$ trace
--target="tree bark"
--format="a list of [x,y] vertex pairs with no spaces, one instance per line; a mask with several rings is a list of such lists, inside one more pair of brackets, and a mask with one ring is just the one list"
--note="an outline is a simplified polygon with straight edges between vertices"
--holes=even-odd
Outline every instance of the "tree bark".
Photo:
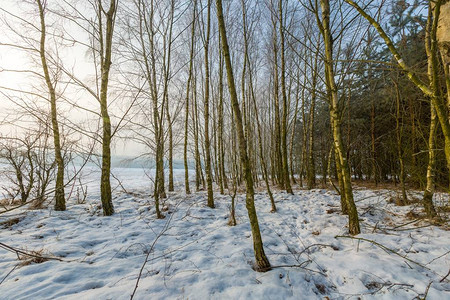
[[[434,187],[435,183],[434,180],[436,163],[435,144],[437,125],[436,111],[432,103],[430,103],[431,114],[430,115],[430,127],[428,145],[428,162],[426,176],[426,185],[423,198],[423,205],[428,218],[432,218],[436,216],[436,211],[433,203]],[[437,24],[438,19],[433,17],[437,12],[433,12],[433,8],[430,2],[427,23],[425,42],[428,65],[428,75],[430,83],[430,87],[434,93],[433,97],[441,97],[438,70]],[[434,9],[440,9],[435,4]]]
[[399,89],[398,84],[394,79],[393,82],[395,87],[396,97],[396,115],[395,119],[396,121],[396,140],[397,152],[399,164],[400,171],[399,176],[401,192],[401,197],[397,197],[396,204],[402,206],[407,204],[407,198],[405,184],[405,178],[406,176],[404,168],[404,164],[402,144],[403,122],[400,125],[401,113],[401,106],[400,102],[401,98]]
[[339,111],[337,87],[335,81],[335,76],[333,68],[332,41],[333,41],[330,29],[330,11],[329,0],[320,0],[322,15],[322,22],[319,22],[319,26],[324,39],[325,49],[325,54],[326,84],[329,98],[330,118],[332,124],[333,136],[333,140],[336,153],[336,161],[338,161],[341,168],[342,179],[341,196],[345,195],[345,202],[347,206],[349,219],[349,233],[353,235],[360,233],[359,221],[355,203],[353,197],[350,172],[349,167],[345,153],[342,139],[341,130],[340,112]]
[[[163,48],[168,50],[164,52],[165,73],[164,74],[164,100],[166,109],[165,109],[168,126],[169,152],[168,162],[169,166],[169,182],[168,191],[174,191],[173,166],[173,137],[172,122],[169,107],[169,97],[168,88],[171,75],[170,74],[171,59],[172,39],[174,16],[175,5],[174,0],[171,0],[170,14],[169,21],[169,32],[168,37],[164,36],[164,44],[168,44],[166,48],[166,46]],[[164,137],[161,138],[164,140]]]
[[[438,22],[433,27],[436,31],[437,46],[441,55],[444,71],[446,87],[447,87],[447,120],[446,124],[449,128],[444,134],[445,138],[445,151],[447,159],[447,167],[450,172],[450,138],[448,138],[448,131],[450,131],[450,109],[450,0],[442,0],[440,1],[436,1],[434,9],[434,19]],[[439,112],[443,108],[435,106],[439,117]],[[441,117],[439,119],[442,128]],[[440,101],[433,101],[439,103]]]
[[[223,194],[224,192],[224,188],[228,189],[228,185],[227,176],[225,170],[225,153],[223,135],[224,120],[223,116],[224,112],[223,104],[224,100],[223,72],[224,66],[222,50],[219,49],[219,93],[218,116],[218,145],[219,151],[218,155],[219,171],[221,174],[220,179],[221,177],[220,186],[220,193]],[[220,35],[219,37],[219,45],[220,43]]]
[[436,211],[433,203],[434,187],[434,181],[436,161],[435,152],[435,140],[437,125],[437,119],[435,109],[431,104],[431,113],[430,128],[428,144],[429,151],[428,152],[428,162],[426,176],[426,187],[424,192],[423,201],[424,208],[428,218],[432,218],[436,216]]
[[50,98],[51,114],[51,118],[56,166],[57,166],[55,189],[55,204],[54,209],[57,211],[62,211],[66,210],[64,187],[64,164],[61,147],[59,125],[57,116],[56,95],[55,88],[52,82],[47,62],[45,46],[46,38],[45,8],[46,3],[41,0],[36,0],[39,9],[40,23],[41,27],[40,48],[39,50],[41,61],[43,71]]
[[[316,94],[317,83],[318,69],[318,53],[315,53],[313,68],[312,80],[311,99],[311,104],[309,114],[308,123],[309,139],[307,171],[307,186],[309,190],[315,187],[316,181],[314,154],[314,118],[315,114]],[[318,39],[317,45],[319,50],[320,39]]]
[[199,133],[198,114],[197,91],[196,80],[197,80],[195,75],[193,82],[194,86],[193,87],[193,116],[194,138],[194,152],[196,168],[196,191],[200,191],[200,186],[202,182],[202,170],[200,154],[199,147]]
[[283,5],[282,7],[283,0],[279,0],[279,20],[280,40],[280,44],[281,76],[281,81],[282,103],[283,107],[282,111],[281,130],[281,141],[282,163],[282,167],[284,186],[287,193],[293,193],[290,181],[288,161],[287,133],[288,102],[286,88],[286,78],[285,45],[284,29],[283,16]]
[[[101,50],[101,79],[100,100],[101,114],[103,121],[102,152],[101,186],[101,201],[104,215],[109,216],[114,213],[114,209],[112,199],[110,179],[111,163],[111,123],[108,111],[108,105],[107,101],[108,95],[108,88],[110,68],[111,68],[112,44],[113,32],[117,7],[116,6],[116,0],[111,0],[109,8],[107,12],[104,11],[101,1],[98,1],[99,33],[99,39]],[[105,38],[104,40],[102,29],[102,19],[101,17],[104,12],[106,16],[106,27]]]
[[[146,10],[145,6],[142,0],[139,0],[138,4],[139,16],[139,32],[142,51],[142,55],[147,79],[149,83],[150,94],[153,111],[152,115],[154,126],[154,134],[156,147],[155,160],[156,168],[155,172],[154,191],[155,206],[156,214],[158,219],[164,218],[159,207],[159,199],[163,196],[160,191],[164,189],[161,185],[161,172],[163,177],[164,175],[163,170],[161,171],[163,167],[162,161],[163,149],[161,144],[162,118],[159,114],[158,103],[156,77],[156,60],[154,52],[154,38],[153,23],[154,18],[153,1],[151,4],[150,14],[148,18],[145,12]],[[145,27],[149,45],[149,53],[147,53],[146,46],[144,39],[144,27]]]
[[205,84],[204,107],[204,128],[205,134],[204,138],[205,148],[205,162],[207,190],[207,203],[208,207],[213,208],[215,207],[213,195],[212,179],[211,156],[210,149],[209,124],[209,117],[210,87],[209,64],[209,53],[210,31],[210,22],[211,0],[208,0],[207,7],[207,22],[206,35],[204,43],[205,61]]
[[254,253],[256,262],[255,267],[256,271],[266,271],[270,269],[270,264],[264,252],[263,244],[254,202],[254,196],[253,179],[247,151],[247,143],[244,134],[242,118],[237,95],[231,61],[229,48],[227,39],[225,23],[223,15],[222,0],[216,0],[216,4],[219,30],[221,35],[222,45],[226,68],[227,76],[232,108],[236,125],[236,129],[238,138],[241,162],[243,167],[247,190],[246,193],[246,204],[252,232]]
[[191,194],[189,183],[189,172],[187,152],[188,144],[188,137],[189,115],[189,107],[190,89],[192,78],[192,74],[194,55],[195,28],[196,12],[197,14],[196,7],[197,5],[195,0],[193,2],[193,14],[191,28],[190,54],[189,67],[189,71],[186,90],[185,107],[185,126],[184,135],[185,133],[184,142],[184,146],[183,153],[184,157],[185,179],[185,194]]
[[274,103],[273,107],[274,111],[274,131],[273,135],[274,147],[274,168],[277,180],[279,184],[281,189],[285,189],[283,166],[283,159],[281,147],[281,129],[280,114],[279,91],[279,83],[278,60],[278,47],[276,22],[277,17],[275,13],[272,13],[273,35],[272,39],[273,51],[273,89]]
[[276,207],[274,198],[270,188],[268,173],[266,162],[263,149],[263,144],[261,131],[261,127],[258,110],[256,102],[256,97],[254,92],[253,81],[253,72],[251,68],[249,55],[248,48],[248,41],[246,21],[246,12],[245,1],[243,0],[241,2],[243,11],[244,37],[244,58],[248,65],[249,85],[250,94],[252,102],[255,115],[257,133],[258,135],[258,146],[262,170],[263,172],[263,178],[266,186],[266,190],[268,194],[271,204],[271,212],[276,212]]

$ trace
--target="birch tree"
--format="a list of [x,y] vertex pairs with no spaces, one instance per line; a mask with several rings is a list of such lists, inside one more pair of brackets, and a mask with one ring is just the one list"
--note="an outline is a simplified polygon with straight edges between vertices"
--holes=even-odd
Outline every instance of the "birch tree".
[[253,178],[247,150],[247,142],[244,134],[243,123],[236,90],[235,83],[228,42],[222,5],[222,0],[216,0],[216,4],[218,23],[226,69],[229,90],[234,118],[236,125],[236,130],[238,138],[240,158],[243,169],[246,185],[246,206],[250,222],[253,240],[254,253],[256,262],[255,265],[255,269],[262,272],[270,270],[270,264],[265,254],[257,216],[254,201],[254,193]]

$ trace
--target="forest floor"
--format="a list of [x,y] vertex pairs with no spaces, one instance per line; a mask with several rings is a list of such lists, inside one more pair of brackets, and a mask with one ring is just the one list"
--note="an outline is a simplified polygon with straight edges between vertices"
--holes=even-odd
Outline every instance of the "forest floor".
[[[278,212],[270,213],[270,203],[266,194],[260,191],[256,196],[256,204],[266,253],[274,269],[264,273],[255,272],[252,268],[253,255],[251,234],[243,193],[237,196],[237,226],[227,226],[231,196],[215,194],[216,209],[206,207],[206,192],[197,192],[187,196],[182,193],[169,193],[163,204],[165,219],[156,220],[154,207],[145,182],[123,172],[123,185],[128,192],[116,190],[113,195],[116,214],[110,217],[102,217],[98,195],[90,194],[84,204],[69,203],[67,212],[56,212],[51,209],[29,210],[22,208],[0,216],[0,243],[39,256],[57,257],[62,260],[48,260],[14,253],[0,246],[0,299],[129,299],[139,280],[134,299],[359,299],[410,299],[427,296],[427,299],[450,299],[450,233],[447,222],[437,226],[416,217],[422,211],[418,204],[398,207],[388,201],[397,194],[388,190],[370,190],[359,188],[354,192],[361,221],[362,233],[354,238],[347,237],[347,217],[340,213],[339,198],[334,191],[319,189],[309,191],[295,190],[295,196],[277,191],[275,195]],[[448,206],[448,197],[438,194],[434,200],[438,206]]]

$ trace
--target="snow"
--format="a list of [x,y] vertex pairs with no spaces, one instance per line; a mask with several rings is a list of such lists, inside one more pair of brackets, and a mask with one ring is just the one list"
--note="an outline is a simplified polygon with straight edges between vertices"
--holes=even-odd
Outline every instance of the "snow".
[[[278,211],[270,214],[270,201],[262,189],[256,196],[256,205],[266,253],[273,266],[281,266],[264,273],[255,272],[252,268],[253,254],[251,234],[245,207],[245,197],[241,193],[237,198],[237,227],[227,226],[231,197],[215,193],[216,209],[206,207],[206,192],[197,192],[187,196],[183,192],[183,169],[176,172],[176,192],[169,194],[163,205],[166,219],[156,220],[153,202],[149,196],[151,181],[141,169],[116,169],[115,173],[128,193],[116,187],[114,191],[115,215],[103,218],[99,204],[97,173],[89,173],[88,202],[76,205],[73,194],[66,212],[56,212],[51,209],[39,210],[17,210],[1,215],[0,220],[19,217],[20,223],[0,229],[0,242],[27,251],[42,251],[41,255],[61,257],[63,262],[53,260],[16,266],[22,263],[15,254],[0,248],[0,282],[7,276],[0,286],[0,299],[129,299],[135,287],[140,268],[148,256],[134,299],[327,299],[409,299],[424,295],[428,287],[428,299],[450,299],[450,285],[448,278],[440,282],[450,269],[450,232],[443,227],[427,226],[424,221],[403,225],[411,221],[404,216],[415,206],[397,207],[387,201],[393,192],[385,190],[355,189],[355,196],[361,220],[362,233],[356,237],[372,240],[396,252],[387,251],[369,242],[335,236],[347,236],[347,218],[339,213],[339,197],[332,191],[320,189],[308,191],[295,189],[295,196],[278,191],[274,193]],[[436,201],[442,204],[448,201],[444,195],[437,195]]]

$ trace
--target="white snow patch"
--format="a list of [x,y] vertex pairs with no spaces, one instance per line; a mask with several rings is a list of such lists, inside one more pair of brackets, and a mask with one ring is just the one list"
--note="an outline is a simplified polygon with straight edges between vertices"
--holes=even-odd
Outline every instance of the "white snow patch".
[[419,295],[423,296],[429,284],[428,299],[450,298],[450,285],[448,280],[440,281],[450,269],[450,232],[434,226],[422,227],[414,224],[393,228],[408,221],[404,216],[412,207],[398,207],[387,203],[388,191],[354,190],[361,221],[362,233],[356,237],[373,240],[413,261],[409,261],[368,242],[334,237],[347,234],[347,218],[339,213],[339,198],[335,193],[325,190],[295,191],[295,196],[276,191],[277,213],[269,213],[270,203],[266,193],[256,194],[256,204],[266,253],[273,266],[284,266],[265,273],[258,273],[252,270],[253,252],[251,235],[243,194],[237,197],[237,227],[227,227],[230,201],[230,196],[215,194],[216,209],[206,208],[206,193],[198,192],[188,196],[184,195],[181,178],[184,171],[177,172],[177,193],[170,193],[164,204],[168,209],[163,220],[156,219],[149,181],[143,174],[129,169],[117,172],[124,186],[132,195],[116,190],[114,194],[115,215],[108,217],[98,216],[98,194],[90,193],[87,203],[76,205],[69,203],[67,212],[55,212],[50,209],[33,211],[21,210],[11,212],[9,217],[25,216],[19,223],[0,230],[0,242],[29,251],[44,249],[43,254],[62,257],[65,262],[51,261],[17,267],[7,275],[19,262],[16,255],[0,248],[0,282],[7,276],[0,286],[0,299],[129,299],[146,256],[150,252],[134,299],[314,299],[318,298],[345,299],[361,297],[365,299],[411,299]]

